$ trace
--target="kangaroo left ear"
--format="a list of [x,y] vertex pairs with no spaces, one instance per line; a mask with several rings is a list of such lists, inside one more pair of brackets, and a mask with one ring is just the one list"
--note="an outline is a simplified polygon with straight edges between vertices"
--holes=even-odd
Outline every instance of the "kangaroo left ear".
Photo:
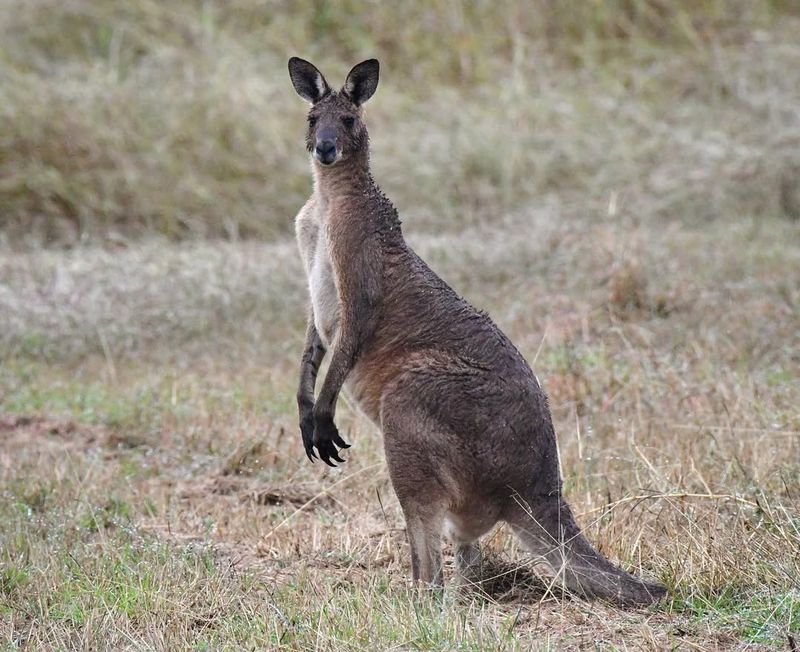
[[313,105],[328,93],[330,89],[322,73],[311,63],[298,57],[291,57],[288,62],[288,67],[291,80],[296,92],[302,97]]
[[352,68],[347,77],[344,85],[342,91],[353,103],[359,106],[365,103],[374,93],[377,87],[379,79],[379,63],[377,59],[369,59],[358,64]]

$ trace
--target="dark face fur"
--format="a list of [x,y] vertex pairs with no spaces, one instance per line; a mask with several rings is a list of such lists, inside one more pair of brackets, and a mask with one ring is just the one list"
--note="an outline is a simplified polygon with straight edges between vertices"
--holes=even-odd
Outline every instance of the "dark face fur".
[[366,127],[362,119],[361,110],[345,95],[331,91],[310,109],[308,116],[308,130],[306,136],[306,146],[308,150],[320,164],[330,165],[347,158],[356,152],[360,151],[366,146],[368,138]]
[[372,96],[378,84],[379,66],[377,60],[371,59],[356,65],[350,72],[342,89],[338,92],[331,89],[322,74],[310,62],[294,57],[288,61],[290,76],[297,93],[312,104],[308,117],[308,127],[305,146],[319,164],[326,166],[346,160],[367,147],[368,135],[362,116],[361,106]]

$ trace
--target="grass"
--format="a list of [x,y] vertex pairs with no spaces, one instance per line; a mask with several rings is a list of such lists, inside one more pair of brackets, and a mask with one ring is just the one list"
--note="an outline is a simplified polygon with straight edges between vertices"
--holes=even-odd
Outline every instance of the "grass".
[[[292,403],[303,316],[303,288],[292,243],[184,244],[143,243],[110,253],[99,249],[17,253],[4,258],[0,403],[2,411],[2,622],[8,644],[91,646],[104,639],[113,647],[453,649],[604,646],[734,648],[782,647],[797,626],[798,548],[798,383],[782,380],[797,373],[799,285],[784,272],[798,264],[794,225],[779,218],[662,226],[541,216],[506,224],[516,235],[509,254],[502,231],[493,223],[440,237],[410,233],[415,246],[454,286],[492,314],[534,364],[551,397],[567,491],[590,537],[623,566],[667,582],[671,597],[657,608],[633,612],[553,596],[526,571],[525,554],[504,528],[491,534],[485,547],[498,576],[486,597],[464,601],[449,593],[442,603],[420,604],[407,593],[408,558],[401,515],[386,474],[378,432],[343,407],[339,421],[355,445],[341,471],[310,466],[302,455]],[[622,299],[614,276],[636,274],[636,301]]]
[[[786,649],[800,637],[800,412],[800,249],[798,243],[797,12],[792,2],[635,2],[505,4],[313,2],[283,3],[9,2],[0,16],[0,646],[6,649],[665,649]],[[354,445],[337,471],[307,463],[297,433],[294,394],[305,312],[305,285],[291,233],[293,215],[311,188],[301,138],[303,107],[288,83],[284,62],[291,53],[309,57],[338,82],[352,63],[377,53],[384,67],[381,88],[369,107],[375,177],[400,208],[409,241],[455,289],[492,315],[532,364],[550,396],[567,493],[590,539],[623,567],[667,583],[670,597],[652,608],[632,611],[563,597],[532,574],[530,559],[504,527],[484,540],[491,577],[483,594],[413,596],[402,516],[388,479],[378,431],[342,405],[337,421]]]

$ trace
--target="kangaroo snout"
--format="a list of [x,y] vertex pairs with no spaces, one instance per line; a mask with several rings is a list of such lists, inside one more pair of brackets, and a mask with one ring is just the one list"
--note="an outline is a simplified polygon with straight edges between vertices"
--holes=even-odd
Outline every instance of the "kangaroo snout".
[[335,161],[337,153],[335,142],[331,140],[321,140],[316,142],[315,151],[315,156],[319,162],[327,165],[332,163]]

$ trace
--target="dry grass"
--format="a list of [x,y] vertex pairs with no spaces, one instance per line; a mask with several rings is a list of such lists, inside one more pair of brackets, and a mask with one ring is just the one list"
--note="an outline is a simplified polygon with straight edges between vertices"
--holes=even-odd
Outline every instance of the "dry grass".
[[[614,559],[669,584],[671,598],[656,609],[634,612],[553,597],[525,569],[525,554],[502,528],[485,545],[498,575],[485,598],[419,604],[407,594],[408,557],[401,514],[388,482],[378,432],[342,409],[341,423],[355,444],[341,471],[309,465],[302,454],[292,400],[302,329],[303,289],[292,244],[140,246],[114,251],[41,252],[6,257],[0,270],[0,330],[5,359],[0,382],[3,448],[0,477],[3,489],[2,626],[8,643],[34,646],[217,647],[493,649],[600,646],[721,649],[781,646],[798,626],[800,427],[797,352],[800,348],[800,284],[785,271],[800,265],[793,226],[778,220],[657,228],[611,220],[598,224],[546,212],[441,237],[409,236],[442,275],[496,318],[535,365],[551,396],[568,493],[591,537]],[[620,300],[619,274],[635,276],[636,301]]]
[[4,0],[0,20],[0,195],[4,223],[0,239],[19,245],[117,241],[155,232],[167,237],[277,238],[290,232],[289,219],[310,188],[306,166],[301,155],[302,104],[291,90],[285,68],[288,55],[301,54],[319,62],[333,81],[340,83],[349,63],[378,53],[383,61],[384,84],[369,108],[378,177],[410,221],[427,230],[483,221],[486,214],[525,211],[533,201],[557,203],[570,213],[597,213],[608,208],[644,219],[682,219],[693,222],[739,214],[799,216],[797,102],[798,14],[792,2],[622,0],[602,3],[575,1],[462,5],[445,0],[417,5],[380,6],[356,1],[335,8],[322,2],[256,3]]
[[[9,649],[741,649],[788,649],[800,636],[800,251],[798,237],[797,14],[791,2],[540,2],[535,7],[438,1],[420,5],[284,3],[5,1],[0,16],[0,442],[0,646]],[[401,513],[388,481],[379,432],[343,407],[338,420],[354,444],[341,470],[308,464],[298,437],[293,397],[303,330],[305,293],[290,222],[310,186],[301,143],[302,109],[285,76],[287,54],[308,55],[339,80],[349,63],[378,52],[384,65],[384,84],[369,108],[376,177],[402,210],[410,242],[457,290],[490,313],[532,362],[550,395],[568,494],[590,537],[624,567],[666,582],[671,596],[650,610],[626,611],[556,595],[532,573],[527,555],[502,527],[484,541],[494,575],[481,595],[416,598],[408,592],[408,552]],[[302,18],[312,5],[324,9],[313,22]],[[89,246],[42,249],[41,242]]]

